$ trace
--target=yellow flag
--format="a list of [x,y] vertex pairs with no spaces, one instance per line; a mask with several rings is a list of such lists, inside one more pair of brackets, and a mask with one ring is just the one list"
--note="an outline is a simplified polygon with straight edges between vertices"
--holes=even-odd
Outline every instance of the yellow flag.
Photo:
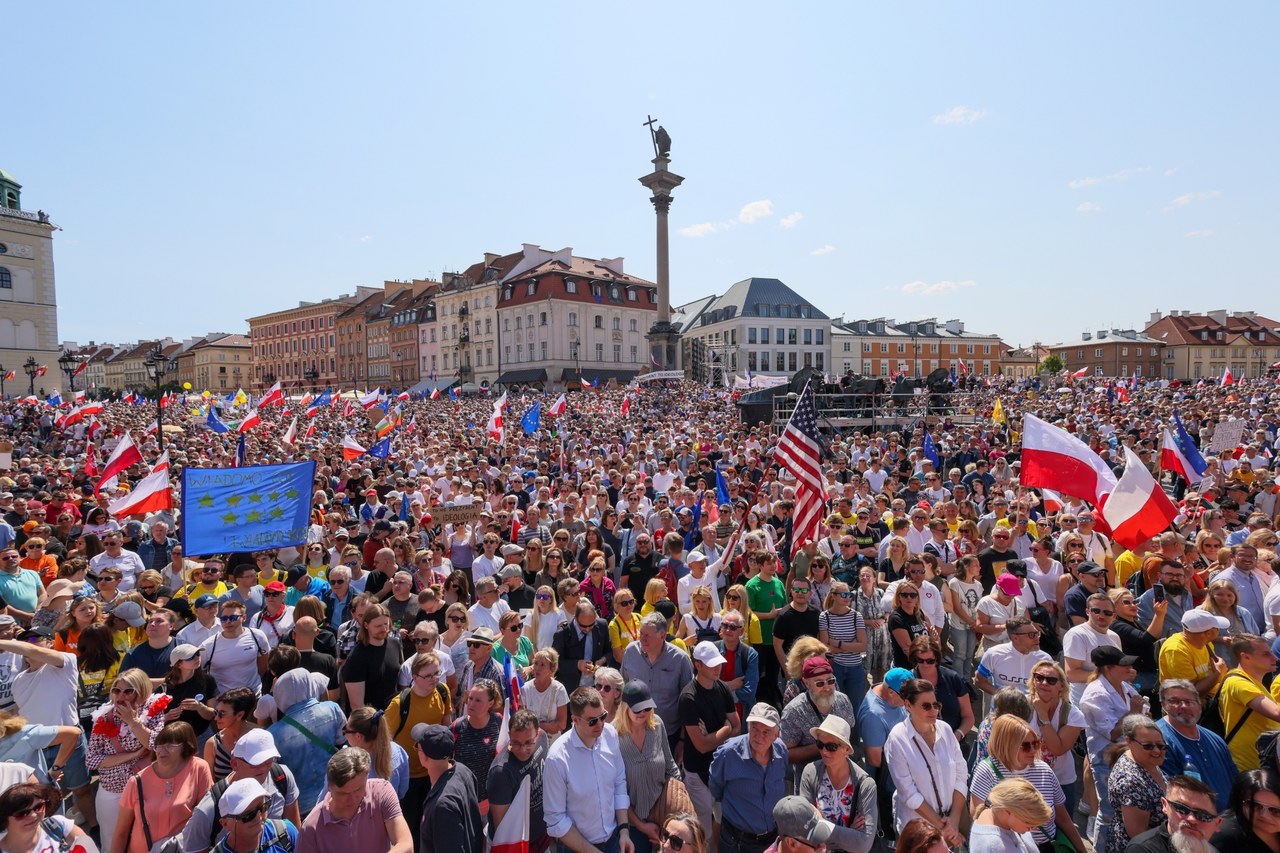
[[1001,398],[997,398],[994,405],[992,413],[992,418],[995,423],[1005,423],[1007,419]]

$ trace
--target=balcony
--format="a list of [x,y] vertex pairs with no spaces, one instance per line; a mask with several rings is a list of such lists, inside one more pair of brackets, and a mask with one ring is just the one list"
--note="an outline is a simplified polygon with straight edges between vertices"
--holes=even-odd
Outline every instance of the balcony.
[[458,315],[464,317],[469,316],[469,304],[465,302],[459,306]]

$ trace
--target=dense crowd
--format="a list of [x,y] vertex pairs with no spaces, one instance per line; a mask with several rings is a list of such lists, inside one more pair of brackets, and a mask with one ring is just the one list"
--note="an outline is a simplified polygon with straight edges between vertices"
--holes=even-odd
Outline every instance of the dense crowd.
[[[178,495],[183,469],[231,466],[240,436],[208,429],[208,398],[172,398],[158,432],[152,407],[114,401],[96,418],[61,429],[46,405],[0,401],[0,437],[13,446],[0,497],[0,853],[29,853],[92,844],[107,852],[419,851],[548,850],[760,853],[997,851],[1187,853],[1232,849],[1280,853],[1280,685],[1273,685],[1280,614],[1274,473],[1280,394],[1268,380],[1220,386],[1133,381],[1117,388],[994,379],[955,396],[955,414],[825,435],[823,529],[811,539],[794,530],[795,482],[773,459],[779,425],[743,424],[729,394],[682,382],[575,391],[557,418],[539,392],[510,393],[502,439],[490,433],[491,398],[398,401],[368,412],[349,396],[308,416],[297,399],[263,409],[245,441],[248,465],[315,460],[307,541],[261,552],[185,554],[178,509],[117,518],[109,507],[165,460]],[[1104,518],[1078,496],[1047,494],[1019,483],[1020,427],[1025,412],[1067,429],[1120,472],[1126,444],[1160,477],[1160,437],[1178,415],[1209,463],[1194,483],[1162,475],[1180,510],[1168,531],[1128,551],[1111,542]],[[101,487],[91,474],[128,433],[144,460]],[[343,438],[371,448],[384,422],[395,421],[388,455],[343,459]],[[535,401],[544,414],[530,434],[517,425]]]

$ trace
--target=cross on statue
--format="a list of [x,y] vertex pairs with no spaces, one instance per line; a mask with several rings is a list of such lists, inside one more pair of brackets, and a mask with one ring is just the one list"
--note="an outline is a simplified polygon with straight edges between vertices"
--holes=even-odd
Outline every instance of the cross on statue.
[[655,131],[654,126],[657,120],[653,119],[651,115],[647,115],[648,121],[642,124],[648,127],[650,131],[656,158],[665,157],[669,155],[671,144],[671,140],[669,135],[660,124]]

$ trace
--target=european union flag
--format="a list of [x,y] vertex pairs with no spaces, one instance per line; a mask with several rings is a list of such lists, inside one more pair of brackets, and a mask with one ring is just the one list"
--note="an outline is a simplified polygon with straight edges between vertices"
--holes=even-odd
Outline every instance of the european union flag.
[[388,436],[370,446],[367,452],[370,456],[383,459],[387,459],[391,456],[390,436]]
[[922,448],[924,454],[933,464],[935,471],[940,469],[940,459],[937,453],[937,450],[931,434],[926,432],[923,443]]
[[210,469],[185,468],[182,473],[183,548],[185,553],[196,555],[258,550],[302,544],[307,538],[315,461],[306,461],[292,464]]
[[208,412],[207,421],[208,426],[216,433],[220,434],[229,432],[230,428],[223,422],[218,417],[214,410],[214,407],[211,405]]
[[716,471],[716,481],[717,503],[721,505],[732,503],[728,490],[721,468],[717,464]]
[[522,418],[520,423],[523,430],[527,435],[531,435],[539,429],[540,425],[540,402],[535,402]]

